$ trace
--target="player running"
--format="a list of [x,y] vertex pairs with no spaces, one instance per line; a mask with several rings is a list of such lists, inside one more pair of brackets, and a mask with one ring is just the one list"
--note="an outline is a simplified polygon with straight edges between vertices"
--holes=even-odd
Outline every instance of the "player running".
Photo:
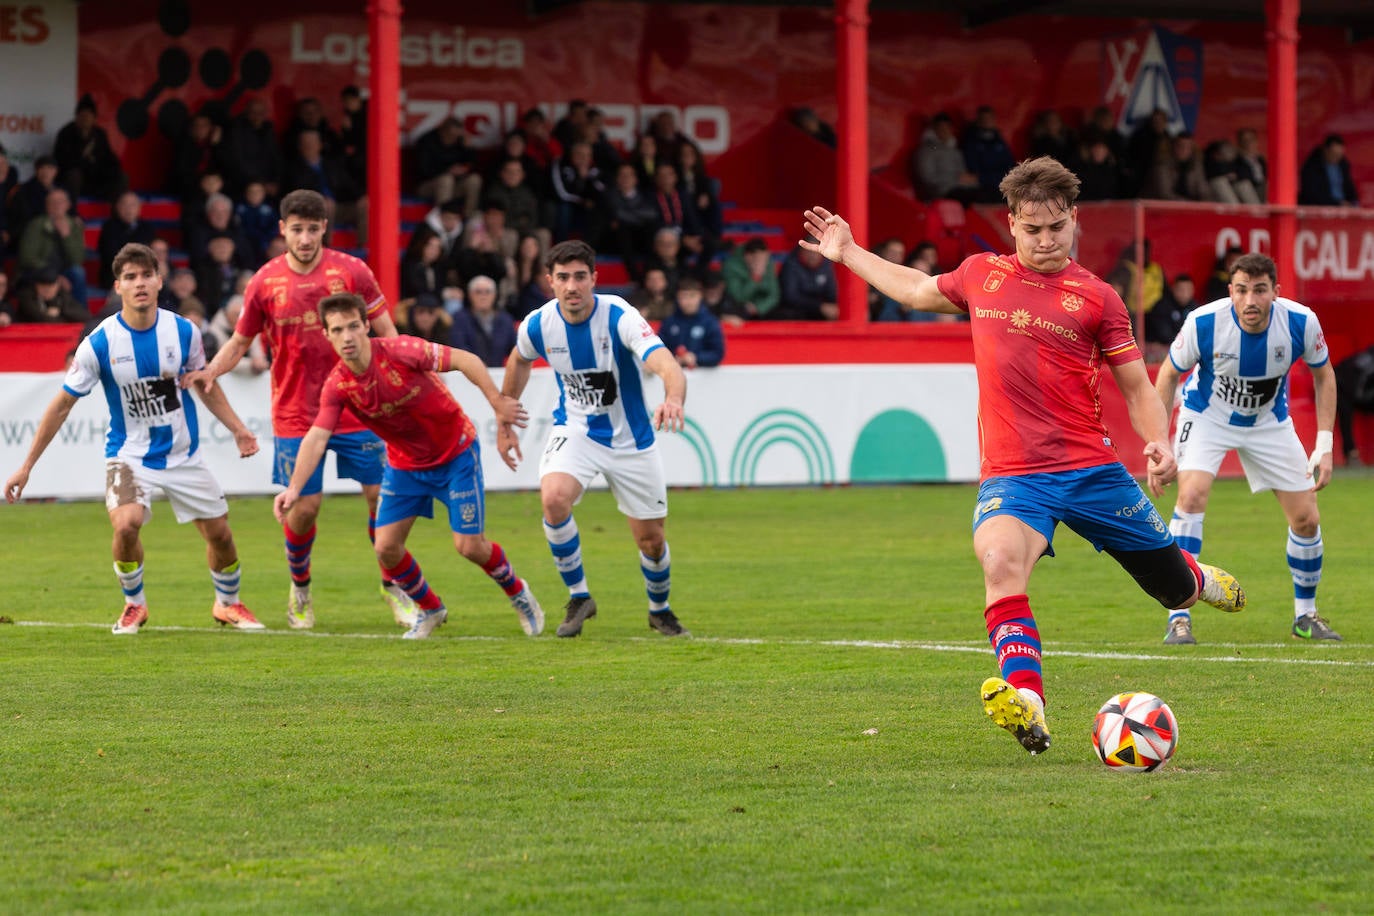
[[[102,385],[111,415],[106,441],[106,506],[114,532],[113,547],[114,570],[124,592],[124,609],[111,631],[117,635],[136,634],[150,617],[145,592],[141,527],[150,520],[153,489],[164,491],[179,523],[193,522],[205,541],[215,598],[211,616],[221,624],[244,630],[265,629],[239,599],[241,567],[227,517],[227,500],[199,450],[199,427],[194,401],[178,385],[178,376],[206,365],[200,330],[191,322],[156,306],[162,282],[155,253],[142,244],[127,244],[113,258],[114,291],[121,299],[121,311],[105,320],[79,344],[63,386],[46,409],[25,462],[5,483],[5,499],[12,504],[21,497],[33,468],[80,398]],[[204,406],[231,432],[243,458],[258,452],[257,440],[233,410],[219,388],[203,393]]]
[[[1291,633],[1296,638],[1339,641],[1341,637],[1316,610],[1316,590],[1322,574],[1323,544],[1316,493],[1331,480],[1333,432],[1336,415],[1336,379],[1317,314],[1295,301],[1279,298],[1275,261],[1261,254],[1245,254],[1231,268],[1229,296],[1190,312],[1156,378],[1156,388],[1167,411],[1172,409],[1180,375],[1197,366],[1185,383],[1174,445],[1179,465],[1178,496],[1169,528],[1183,549],[1196,556],[1202,551],[1204,517],[1212,483],[1227,451],[1236,450],[1253,493],[1272,489],[1288,521],[1286,553],[1294,591],[1294,620]],[[1287,409],[1287,379],[1290,368],[1300,360],[1307,362],[1313,376],[1318,431],[1312,454],[1305,452]],[[1171,610],[1165,644],[1195,644],[1189,610]]]
[[985,575],[985,624],[1002,675],[985,680],[980,693],[986,713],[1034,755],[1047,749],[1051,740],[1045,719],[1040,637],[1027,593],[1031,573],[1040,556],[1053,553],[1052,538],[1060,521],[1111,556],[1163,607],[1187,607],[1200,599],[1225,611],[1240,611],[1246,599],[1234,576],[1200,563],[1179,548],[1152,503],[1121,462],[1101,418],[1099,365],[1105,360],[1125,398],[1134,430],[1145,440],[1149,487],[1157,496],[1178,472],[1168,440],[1168,418],[1148,378],[1123,301],[1109,286],[1068,257],[1077,229],[1078,177],[1050,157],[1019,163],[1001,181],[1015,253],[972,255],[951,273],[934,276],[885,260],[853,243],[848,223],[819,206],[805,212],[803,246],[844,265],[900,304],[919,310],[970,316],[979,393],[981,481],[973,524],[974,549]]
[[418,563],[404,547],[416,517],[432,518],[435,498],[446,506],[457,552],[483,569],[505,592],[526,635],[536,636],[543,630],[544,614],[526,582],[516,577],[501,546],[484,538],[484,486],[476,428],[436,372],[461,371],[488,399],[502,428],[526,425],[528,416],[517,400],[500,394],[482,361],[472,353],[408,336],[370,339],[366,302],[354,293],[343,293],[325,297],[319,304],[319,317],[325,336],[340,359],[324,382],[318,415],[300,445],[295,468],[286,490],[277,495],[273,508],[279,520],[285,520],[318,466],[346,408],[387,443],[387,460],[377,515],[376,554],[384,574],[404,589],[417,606],[416,619],[404,638],[425,639],[447,619],[447,607],[428,586]]
[[[540,465],[540,482],[545,534],[558,570],[571,595],[556,635],[575,638],[597,610],[583,571],[579,531],[571,510],[599,472],[605,478],[636,541],[649,604],[648,626],[666,636],[690,636],[670,608],[670,555],[664,532],[668,492],[654,430],[682,431],[684,424],[685,377],[677,362],[639,312],[618,296],[595,295],[595,251],[583,241],[556,244],[546,256],[545,263],[555,298],[527,316],[519,327],[517,345],[507,361],[502,391],[514,399],[524,391],[534,359],[544,358],[557,374],[560,398]],[[499,429],[497,443],[504,461],[513,468],[522,455],[515,429],[506,424]],[[662,379],[666,396],[652,412],[646,404],[639,364]]]
[[[298,189],[281,199],[279,227],[288,251],[267,263],[255,274],[245,290],[243,308],[234,333],[203,372],[189,374],[187,382],[203,389],[237,364],[260,332],[271,349],[272,415],[274,438],[274,483],[285,486],[291,478],[301,442],[318,412],[321,386],[338,359],[320,329],[317,305],[324,296],[342,292],[355,292],[366,301],[368,322],[380,337],[395,336],[396,330],[375,277],[364,261],[323,245],[328,226],[326,200],[317,192]],[[282,524],[291,582],[286,620],[293,629],[310,629],[314,624],[311,578],[312,551],[322,499],[323,464],[318,465]],[[326,448],[335,453],[337,474],[358,481],[368,505],[368,534],[374,543],[379,486],[383,476],[384,444],[353,416],[343,416]],[[384,577],[380,589],[399,626],[414,624],[414,605],[402,588]]]

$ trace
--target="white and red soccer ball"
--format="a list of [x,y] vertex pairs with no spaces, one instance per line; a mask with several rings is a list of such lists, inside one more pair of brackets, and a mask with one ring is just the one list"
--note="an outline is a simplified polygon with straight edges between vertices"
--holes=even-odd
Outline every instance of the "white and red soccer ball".
[[1096,715],[1092,730],[1092,745],[1099,758],[1110,768],[1135,772],[1149,772],[1157,769],[1167,762],[1176,749],[1178,738],[1177,721],[1170,707],[1155,695],[1143,692],[1128,692],[1114,696],[1103,705]]

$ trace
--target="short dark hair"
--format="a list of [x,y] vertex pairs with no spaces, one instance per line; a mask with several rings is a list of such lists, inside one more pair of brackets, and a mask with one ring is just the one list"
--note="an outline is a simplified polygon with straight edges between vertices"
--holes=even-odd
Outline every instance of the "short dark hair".
[[762,237],[752,237],[746,241],[743,247],[744,253],[749,253],[768,250],[767,242]]
[[595,251],[589,244],[580,240],[568,240],[554,245],[545,256],[545,268],[551,274],[555,266],[581,261],[587,265],[590,270],[595,271]]
[[330,295],[320,300],[317,308],[321,326],[327,326],[327,316],[334,314],[344,314],[355,311],[361,319],[367,320],[367,306],[362,298],[355,293],[344,292]]
[[677,292],[690,291],[695,291],[699,292],[703,290],[704,286],[701,280],[694,276],[689,275],[681,278],[678,283],[677,288]]
[[319,192],[307,189],[298,189],[289,193],[282,198],[279,209],[281,219],[285,221],[293,217],[299,217],[306,220],[326,221],[328,216],[326,200]]
[[1042,156],[1021,162],[1009,171],[999,185],[999,190],[1008,202],[1009,209],[1015,214],[1024,203],[1061,203],[1066,210],[1073,208],[1079,193],[1080,181],[1075,174],[1052,157]]
[[138,267],[151,269],[156,273],[158,269],[158,260],[156,255],[149,246],[138,243],[128,243],[123,246],[115,256],[112,262],[112,272],[117,280],[122,273],[124,268],[131,265]]
[[1231,269],[1231,279],[1239,272],[1243,272],[1251,277],[1267,276],[1273,284],[1277,284],[1278,280],[1276,263],[1273,259],[1265,255],[1253,252],[1244,255],[1237,259]]

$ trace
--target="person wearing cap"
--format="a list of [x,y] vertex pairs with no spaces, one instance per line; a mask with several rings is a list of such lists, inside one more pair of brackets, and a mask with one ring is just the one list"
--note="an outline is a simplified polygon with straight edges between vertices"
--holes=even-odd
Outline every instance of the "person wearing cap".
[[90,317],[88,309],[74,298],[70,292],[62,286],[59,275],[52,267],[44,267],[28,275],[28,282],[22,284],[18,294],[17,311],[17,320],[22,322],[41,323],[67,323],[84,322]]
[[97,124],[97,109],[91,94],[84,94],[77,105],[74,119],[59,130],[54,144],[54,156],[59,169],[59,183],[66,187],[75,199],[84,196],[110,201],[127,187],[127,179],[118,158],[112,148],[105,130]]

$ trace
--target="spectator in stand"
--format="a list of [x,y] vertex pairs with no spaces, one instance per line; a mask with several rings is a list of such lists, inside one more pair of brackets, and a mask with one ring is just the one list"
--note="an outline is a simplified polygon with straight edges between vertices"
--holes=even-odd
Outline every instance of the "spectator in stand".
[[17,169],[10,164],[5,147],[0,143],[0,258],[9,249],[13,241],[11,236],[8,215],[11,196],[19,184]]
[[742,307],[730,297],[723,273],[719,270],[712,269],[705,272],[702,278],[703,306],[716,316],[723,326],[739,327],[745,323],[746,316]]
[[442,243],[444,263],[450,263],[460,249],[464,226],[463,213],[464,205],[463,201],[455,198],[435,206],[426,214],[424,225],[438,236]]
[[[197,189],[180,200],[180,219],[182,235],[182,247],[188,250],[192,249],[197,233],[204,231],[206,208],[209,200],[218,195],[228,196],[224,191],[225,183],[223,173],[212,169],[199,176]],[[233,203],[231,199],[229,210],[232,219]],[[202,234],[199,239],[203,246],[206,236]]]
[[716,240],[707,234],[692,199],[679,191],[677,169],[667,162],[660,164],[655,174],[654,202],[659,212],[658,228],[671,228],[680,232],[682,248],[686,251],[689,264],[700,269],[708,265],[713,257]]
[[602,228],[595,246],[600,252],[618,257],[625,263],[631,277],[642,276],[644,263],[650,252],[660,215],[654,201],[639,185],[634,164],[623,163],[616,169],[614,185],[603,194],[597,216],[597,222]]
[[34,174],[28,179],[17,185],[9,198],[8,219],[11,246],[16,247],[28,222],[46,212],[48,194],[58,186],[57,182],[58,168],[56,161],[51,155],[41,155],[34,160]]
[[1204,303],[1209,303],[1230,296],[1229,287],[1231,274],[1234,263],[1246,252],[1240,245],[1230,245],[1224,254],[1218,257],[1215,262],[1213,272],[1208,278],[1204,288]]
[[928,240],[921,240],[912,250],[904,263],[907,266],[932,276],[939,275],[942,271],[938,263],[939,256],[938,245]]
[[234,221],[234,205],[228,196],[221,193],[214,193],[206,200],[202,212],[198,214],[190,214],[191,221],[185,233],[185,243],[191,267],[196,270],[209,259],[208,247],[210,239],[215,235],[226,234],[232,238],[236,251],[240,253],[237,262],[241,268],[251,267],[250,255],[251,245]]
[[234,193],[246,195],[248,185],[258,181],[264,186],[266,197],[273,198],[278,195],[283,172],[283,157],[273,123],[269,118],[269,106],[265,99],[254,97],[247,102],[243,112],[230,121],[224,143],[224,165],[229,183]]
[[683,146],[692,145],[692,141],[683,134],[679,129],[675,113],[669,109],[662,109],[655,114],[649,124],[646,133],[654,138],[658,155],[662,161],[679,163],[680,151]]
[[1360,203],[1352,175],[1351,167],[1345,153],[1345,143],[1340,134],[1329,134],[1320,145],[1313,150],[1302,165],[1300,177],[1299,205],[1358,207]]
[[[514,260],[515,270],[513,281],[518,294],[540,275],[546,272],[543,265],[544,255],[547,250],[547,243],[537,234],[525,234],[519,239]],[[511,303],[506,303],[506,308],[510,307]]]
[[1251,182],[1242,176],[1237,149],[1229,140],[1221,139],[1208,145],[1205,151],[1203,164],[1209,198],[1217,202],[1231,204],[1258,204],[1262,202]]
[[1119,199],[1122,195],[1122,176],[1119,163],[1107,143],[1100,135],[1094,134],[1086,143],[1075,171],[1081,181],[1078,201],[1095,201]]
[[734,301],[744,317],[750,320],[772,317],[772,313],[777,309],[780,298],[780,289],[778,276],[772,264],[771,253],[765,240],[760,237],[754,237],[732,251],[723,264],[722,271],[729,297]]
[[497,282],[490,277],[478,275],[469,282],[467,293],[468,307],[453,316],[453,325],[448,343],[454,347],[472,352],[488,367],[502,367],[516,343],[516,327],[510,315],[497,307],[498,291]]
[[659,155],[657,141],[651,134],[643,134],[637,140],[635,146],[628,160],[634,167],[639,186],[647,192],[654,188],[654,176],[659,165],[664,161]]
[[676,160],[679,192],[694,205],[705,234],[717,239],[722,235],[723,223],[721,208],[716,189],[716,183],[709,175],[698,147],[689,141],[679,144]]
[[545,226],[552,225],[552,202],[554,197],[551,177],[553,169],[562,157],[563,146],[552,137],[550,125],[547,118],[539,108],[531,108],[522,115],[519,132],[525,139],[525,155],[534,161],[535,165],[526,167],[526,177],[547,211],[541,214],[540,223]]
[[235,294],[239,275],[248,265],[248,257],[239,251],[234,234],[222,231],[212,234],[207,243],[207,255],[195,270],[197,297],[203,305],[207,318],[217,314],[223,303]]
[[496,178],[483,195],[483,208],[499,207],[504,213],[504,225],[515,232],[517,237],[523,234],[537,234],[543,239],[546,246],[551,243],[551,234],[542,222],[543,206],[520,159],[510,158],[502,163]]
[[670,315],[674,308],[673,290],[663,269],[658,267],[651,267],[646,269],[642,280],[638,286],[628,297],[630,304],[638,310],[645,319],[651,322],[661,321]]
[[1201,155],[1191,133],[1184,131],[1175,136],[1169,143],[1168,153],[1157,156],[1147,176],[1146,184],[1141,193],[1142,197],[1167,200],[1200,201],[1209,200],[1207,181]]
[[817,114],[812,108],[803,106],[793,110],[790,116],[792,123],[809,136],[833,149],[837,148],[837,137],[833,127],[829,124],[821,120]]
[[673,353],[678,363],[684,368],[713,367],[720,364],[725,354],[725,342],[720,323],[710,311],[703,307],[703,284],[697,277],[686,277],[680,283],[675,296],[676,306],[672,314],[665,318],[659,329],[659,335],[665,347]]
[[225,168],[231,164],[225,151],[222,147],[222,131],[205,111],[200,111],[191,117],[183,133],[176,143],[170,180],[170,190],[181,198],[184,206],[194,206],[192,201],[198,190],[201,176],[208,172],[224,173]]
[[[687,253],[683,250],[679,230],[669,227],[665,227],[654,231],[652,251],[643,263],[643,270],[658,269],[663,271],[670,288],[675,288],[687,267]],[[635,279],[643,279],[641,274]]]
[[518,232],[507,224],[506,211],[499,201],[491,200],[484,203],[475,223],[481,225],[493,239],[497,250],[508,262],[508,278],[513,272],[513,263],[520,236]]
[[[157,293],[158,307],[171,311],[176,311],[176,302],[170,288],[170,278],[172,270],[170,262],[170,245],[166,240],[159,237],[154,239],[147,245],[153,252],[157,264],[161,288]],[[106,310],[111,314],[117,313],[122,307],[119,295],[111,291],[107,298]],[[110,310],[111,305],[115,306]]]
[[449,283],[449,267],[444,258],[442,240],[427,226],[421,226],[414,231],[400,264],[400,290],[402,298],[415,298],[424,294],[430,294],[439,298],[449,313],[457,312],[465,306],[462,289]]
[[[868,293],[869,321],[894,322],[906,320],[906,312],[896,300],[884,294],[875,287],[869,286]],[[907,253],[905,244],[900,238],[889,237],[873,248],[873,252],[885,260],[899,264],[904,262]]]
[[839,317],[837,280],[832,263],[816,251],[797,246],[784,259],[778,278],[780,293],[779,305],[769,317],[782,320],[833,321]]
[[342,109],[339,134],[341,159],[356,184],[361,188],[367,188],[367,104],[356,85],[347,85],[341,92],[340,97]]
[[499,174],[506,161],[513,159],[519,162],[524,170],[524,179],[538,195],[539,191],[533,188],[533,180],[541,168],[538,162],[528,151],[528,144],[523,133],[518,130],[509,131],[503,138],[501,146],[489,160],[483,175],[483,188],[490,188],[499,182]]
[[1045,109],[1037,115],[1030,131],[1030,157],[1050,156],[1072,170],[1076,168],[1078,161],[1078,142],[1072,131],[1068,129],[1059,113],[1052,109]]
[[1157,163],[1168,160],[1172,149],[1172,139],[1169,129],[1169,114],[1161,109],[1156,109],[1147,120],[1140,123],[1128,140],[1124,158],[1120,159],[1125,180],[1123,190],[1127,197],[1143,192]]
[[192,297],[183,302],[178,313],[194,325],[201,335],[206,357],[211,359],[218,350],[217,341],[206,339],[206,331],[209,325],[204,306],[198,298]]
[[952,121],[948,114],[941,112],[935,114],[923,134],[919,145],[913,153],[913,185],[923,200],[952,199],[968,205],[978,199],[980,192],[977,177],[968,168],[958,142]]
[[1255,130],[1247,128],[1237,130],[1236,137],[1238,176],[1239,181],[1248,181],[1253,188],[1257,199],[1262,203],[1267,200],[1267,161],[1260,152],[1259,139]]
[[1195,297],[1195,285],[1192,277],[1184,272],[1176,275],[1165,294],[1145,318],[1144,324],[1146,361],[1150,363],[1160,363],[1168,356],[1169,348],[1183,326],[1188,313],[1200,306]]
[[506,259],[499,249],[497,242],[479,217],[468,222],[461,245],[453,259],[452,265],[456,272],[458,283],[464,286],[477,276],[484,275],[490,277],[500,284],[514,271],[513,259]]
[[264,263],[267,246],[279,234],[277,209],[267,200],[267,186],[263,181],[251,180],[243,187],[241,200],[235,205],[234,218],[249,248],[248,255],[253,268],[259,267]]
[[62,282],[62,278],[52,267],[43,267],[30,274],[27,282],[21,284],[17,299],[16,317],[18,321],[33,323],[81,323],[90,319],[90,312],[86,306],[77,300]]
[[588,103],[582,99],[576,98],[569,101],[565,114],[555,124],[552,131],[553,137],[561,146],[566,153],[574,143],[582,139],[582,130],[587,121]]
[[323,138],[318,131],[307,129],[298,132],[296,156],[287,163],[283,184],[283,193],[302,189],[316,191],[326,199],[329,214],[328,221],[332,229],[337,227],[341,222],[355,226],[359,246],[367,246],[367,221],[369,200],[362,187],[355,182],[340,158],[326,154]]
[[532,278],[518,291],[514,302],[508,309],[513,321],[518,322],[554,298],[554,293],[547,269],[534,271]]
[[554,235],[560,239],[567,239],[575,233],[586,234],[590,228],[593,213],[605,189],[604,181],[594,162],[591,146],[584,141],[577,141],[572,144],[563,158],[552,172],[553,185],[557,199],[557,213]]
[[115,256],[126,244],[133,243],[149,245],[156,236],[156,231],[150,223],[141,220],[142,199],[133,190],[125,190],[115,199],[110,215],[102,224],[98,239],[98,254],[100,266],[99,285],[106,290],[112,289],[115,277],[111,266]]
[[468,219],[476,212],[480,199],[482,180],[477,167],[478,155],[467,145],[465,132],[462,123],[454,117],[448,117],[435,128],[420,137],[414,146],[415,172],[419,181],[416,191],[419,196],[437,203],[458,199],[463,202],[463,216]]
[[604,114],[599,108],[589,107],[587,113],[587,123],[583,126],[581,138],[591,145],[593,153],[593,159],[599,171],[604,175],[611,175],[622,160],[620,153],[609,140],[604,129]]
[[1106,145],[1114,161],[1120,164],[1126,155],[1126,138],[1117,130],[1114,116],[1108,106],[1096,106],[1087,117],[1082,132],[1082,146],[1086,149],[1095,141],[1100,141]]
[[423,293],[412,300],[402,300],[397,306],[397,317],[398,333],[420,338],[424,340],[447,345],[451,329],[452,319],[439,299],[431,293]]
[[127,179],[120,163],[111,146],[106,131],[97,124],[97,109],[91,94],[84,94],[76,106],[74,120],[63,126],[56,136],[53,155],[59,166],[59,183],[68,189],[74,199],[84,196],[110,201],[127,187]]
[[[218,312],[213,316],[202,330],[208,352],[212,346],[216,353],[232,336],[243,306],[243,297],[241,293],[236,293],[227,300]],[[255,337],[247,352],[237,365],[230,370],[237,374],[252,376],[260,375],[271,367],[261,337]]]
[[19,241],[16,266],[21,275],[32,275],[50,269],[56,274],[63,289],[69,292],[84,309],[87,302],[87,286],[84,264],[85,257],[84,222],[71,209],[70,197],[64,189],[55,186],[46,196],[44,214],[27,222]]
[[[319,100],[313,97],[307,97],[297,101],[293,118],[289,124],[283,138],[282,147],[288,158],[299,149],[299,136],[305,131],[313,131],[318,134],[321,144],[321,154],[330,159],[342,159],[342,143],[337,132],[331,128],[324,117],[323,108]],[[282,195],[289,192],[283,188]]]
[[1005,175],[1016,163],[1010,147],[998,129],[996,111],[989,105],[978,106],[974,121],[966,128],[961,145],[967,169],[977,177],[980,201],[994,203],[1002,199],[999,184]]
[[6,327],[14,322],[16,311],[15,305],[10,295],[10,277],[0,266],[0,327]]
[[199,301],[196,295],[196,287],[197,283],[195,274],[190,268],[174,268],[171,273],[168,281],[172,295],[173,306],[171,310],[180,314],[189,300],[196,300],[202,311],[205,311],[204,304]]
[[1136,262],[1136,246],[1130,243],[1124,247],[1116,266],[1108,277],[1108,283],[1122,292],[1122,298],[1134,321],[1135,315],[1148,314],[1162,299],[1166,290],[1165,276],[1162,266],[1152,260],[1152,246],[1149,238],[1142,242],[1143,252],[1143,278],[1139,267]]

